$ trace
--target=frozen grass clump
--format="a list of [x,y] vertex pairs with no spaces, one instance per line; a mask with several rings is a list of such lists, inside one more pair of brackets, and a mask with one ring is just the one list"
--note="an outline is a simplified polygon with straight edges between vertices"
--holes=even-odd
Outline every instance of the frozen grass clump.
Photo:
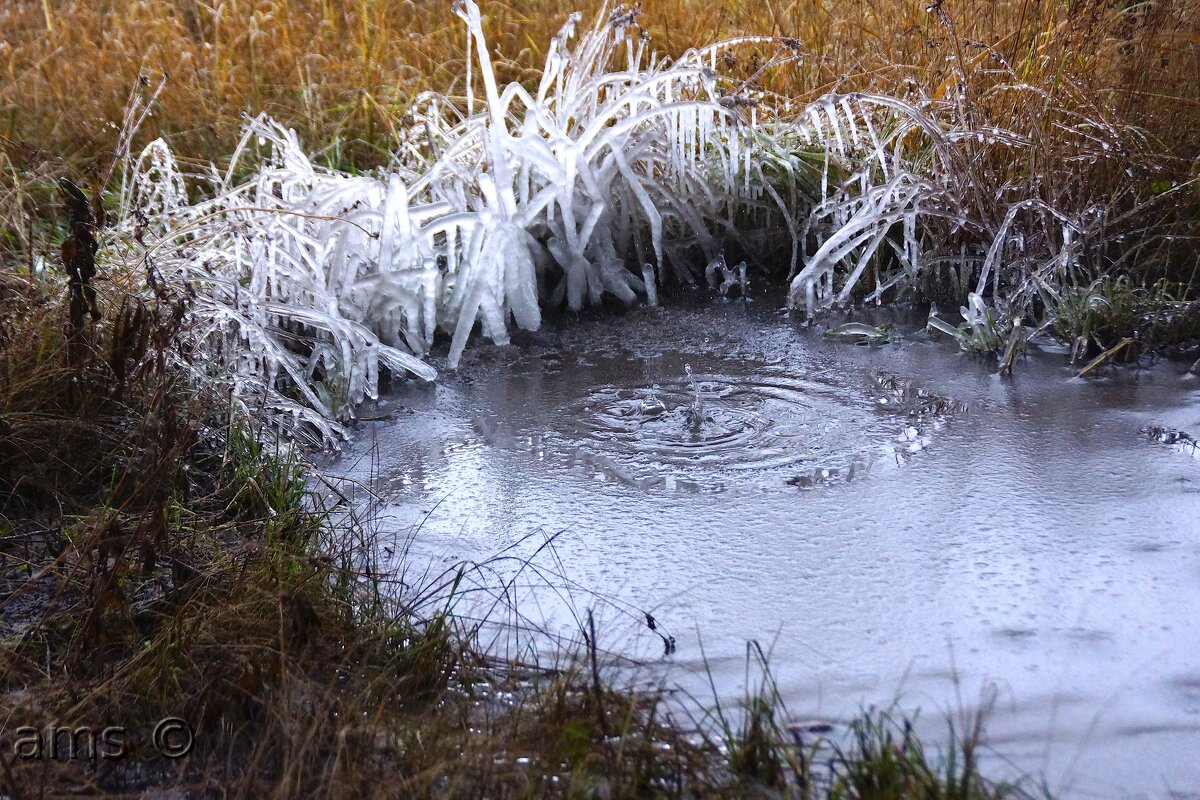
[[[249,181],[233,185],[234,164],[225,175],[207,175],[213,198],[190,204],[185,181],[166,146],[157,140],[143,152],[126,193],[125,207],[132,210],[123,227],[136,240],[155,242],[137,254],[171,283],[190,287],[189,366],[201,380],[227,379],[234,402],[288,414],[298,421],[315,424],[327,440],[337,434],[335,420],[348,416],[353,405],[376,392],[381,366],[433,379],[436,373],[411,354],[383,324],[366,326],[359,309],[344,299],[359,286],[352,279],[367,251],[378,248],[379,222],[389,197],[378,181],[335,174],[313,168],[290,133],[262,118],[251,123],[243,147],[255,140],[268,150]],[[405,270],[384,288],[399,302],[419,303],[429,284],[418,271]]]
[[[154,141],[127,173],[120,238],[164,276],[193,288],[192,338],[206,379],[227,378],[236,401],[285,412],[333,438],[359,402],[375,395],[383,372],[436,377],[423,358],[440,334],[449,339],[448,365],[454,369],[474,332],[502,345],[513,328],[536,330],[546,309],[578,309],[606,301],[655,303],[664,284],[746,290],[749,270],[777,278],[786,263],[789,304],[811,315],[855,302],[912,299],[948,300],[969,310],[970,347],[1019,342],[1022,324],[1057,330],[1077,288],[1117,274],[1164,281],[1195,269],[1195,184],[1164,183],[1148,135],[1093,103],[1065,77],[1051,91],[1022,81],[1000,53],[987,49],[929,95],[914,85],[904,98],[878,93],[829,93],[799,108],[761,89],[754,77],[802,57],[795,39],[743,37],[664,59],[652,52],[629,7],[602,14],[583,33],[576,13],[552,40],[536,82],[500,84],[476,3],[464,0],[453,7],[466,27],[464,97],[425,92],[413,99],[386,168],[356,175],[314,163],[292,130],[262,115],[252,120],[226,169],[184,174],[165,143]],[[742,47],[775,48],[750,79],[734,80],[722,74]],[[1092,187],[1115,183],[1104,175],[1123,169],[1128,187],[1098,197]],[[1164,295],[1190,297],[1191,285],[1161,284]]]
[[[858,301],[913,299],[966,303],[967,316],[993,319],[1002,331],[1022,322],[1042,329],[1062,329],[1060,315],[1078,287],[1111,281],[1117,276],[1156,287],[1158,294],[1186,296],[1193,290],[1189,278],[1200,264],[1194,180],[1185,183],[1165,181],[1143,130],[1119,122],[1064,88],[1057,98],[1019,80],[1009,69],[997,67],[960,84],[957,97],[932,99],[919,93],[908,99],[858,93],[825,95],[802,112],[797,127],[805,143],[825,148],[825,163],[820,200],[802,224],[803,267],[790,276],[789,304],[809,314]],[[979,124],[981,109],[1003,103],[1038,110],[1044,117],[1014,112],[1008,128]],[[1098,174],[1121,172],[1127,177],[1124,187],[1097,197]],[[1005,337],[972,337],[972,350],[1002,345]],[[1058,140],[1047,142],[1042,128],[1049,126]],[[1037,168],[1051,158],[1057,169]],[[1030,164],[1026,171],[1013,170],[1012,164]]]
[[230,371],[234,395],[315,422],[346,419],[364,398],[375,396],[382,368],[433,380],[435,372],[421,360],[440,329],[450,335],[449,365],[455,367],[476,325],[494,343],[507,343],[510,327],[537,329],[544,306],[579,309],[611,297],[628,304],[655,297],[658,281],[695,282],[694,268],[721,254],[724,242],[756,227],[777,228],[804,197],[794,180],[785,197],[764,178],[763,165],[795,176],[813,168],[801,156],[779,150],[759,156],[771,139],[755,128],[756,102],[724,87],[715,70],[720,49],[751,41],[724,43],[669,62],[656,59],[642,38],[630,36],[631,13],[620,9],[601,19],[572,45],[580,18],[575,14],[551,44],[537,91],[497,83],[476,4],[469,0],[455,5],[468,30],[465,114],[444,97],[428,93],[417,100],[389,170],[354,176],[313,164],[291,131],[263,116],[251,121],[227,169],[183,176],[164,142],[153,142],[136,163],[124,197],[125,233],[158,241],[143,254],[163,273],[195,288],[193,335],[206,369]]

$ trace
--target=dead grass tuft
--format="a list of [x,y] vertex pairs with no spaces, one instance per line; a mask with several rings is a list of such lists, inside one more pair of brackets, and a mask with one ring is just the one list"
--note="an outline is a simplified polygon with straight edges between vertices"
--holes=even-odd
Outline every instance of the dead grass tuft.
[[[246,111],[263,111],[297,128],[307,142],[327,144],[330,161],[364,166],[385,157],[397,119],[421,89],[463,95],[464,39],[448,2],[417,4],[392,0],[237,0],[220,4],[142,0],[106,4],[12,0],[0,13],[0,132],[18,147],[64,155],[68,162],[83,163],[111,152],[130,86],[141,75],[170,74],[169,84],[143,134],[148,138],[170,132],[176,152],[205,159],[225,155]],[[802,60],[784,69],[760,69],[773,53],[751,49],[735,57],[748,79],[801,103],[832,89],[874,91],[903,97],[910,85],[936,97],[970,94],[979,126],[1022,118],[1034,124],[1075,96],[1091,108],[1142,127],[1160,155],[1191,163],[1200,153],[1193,131],[1200,114],[1200,5],[1194,0],[1135,3],[1122,0],[947,0],[943,2],[846,0],[824,3],[662,0],[639,7],[638,22],[669,55],[743,33],[787,37]],[[488,39],[503,44],[497,67],[502,79],[533,81],[545,47],[571,11],[598,12],[600,0],[484,2]],[[1046,93],[1043,105],[1032,105],[1015,93],[980,101],[977,88],[1001,70]],[[1053,144],[1054,126],[1041,129],[1047,145]],[[1048,172],[1046,163],[1022,166]]]

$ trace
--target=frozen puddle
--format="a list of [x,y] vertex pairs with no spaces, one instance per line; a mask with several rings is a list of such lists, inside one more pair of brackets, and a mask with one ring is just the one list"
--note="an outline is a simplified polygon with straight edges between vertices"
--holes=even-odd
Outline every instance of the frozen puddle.
[[[594,607],[605,647],[643,660],[637,679],[682,685],[700,698],[709,694],[707,668],[726,700],[741,697],[748,639],[763,643],[791,714],[799,720],[845,720],[864,703],[922,709],[922,728],[936,738],[944,714],[977,703],[984,685],[995,685],[998,699],[988,729],[996,751],[992,774],[1041,773],[1062,797],[1200,797],[1200,463],[1175,439],[1142,431],[1200,431],[1197,382],[1167,367],[1078,381],[1060,356],[1033,356],[1006,382],[947,343],[919,335],[876,349],[831,342],[766,309],[731,304],[698,309],[643,309],[621,317],[574,320],[502,349],[479,346],[436,386],[406,386],[385,399],[331,470],[372,487],[382,500],[378,522],[385,554],[407,551],[409,574],[506,553],[488,574],[496,582],[508,580],[526,620],[577,639],[575,615]],[[530,638],[508,644],[533,652]]]

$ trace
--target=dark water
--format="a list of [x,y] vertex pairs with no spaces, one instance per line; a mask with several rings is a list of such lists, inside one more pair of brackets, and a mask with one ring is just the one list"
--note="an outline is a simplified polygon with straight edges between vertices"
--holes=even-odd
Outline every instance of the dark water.
[[[640,660],[636,679],[681,686],[699,697],[739,698],[746,683],[746,641],[762,642],[790,713],[798,719],[846,720],[865,703],[919,709],[928,731],[939,731],[945,714],[976,706],[986,686],[998,693],[989,721],[993,774],[1039,773],[1063,797],[1200,797],[1200,463],[1185,447],[1141,432],[1147,425],[1200,431],[1200,384],[1169,365],[1078,380],[1061,353],[1033,353],[1007,381],[946,342],[918,332],[877,349],[828,340],[759,304],[635,312],[547,329],[510,348],[477,347],[458,374],[445,374],[437,386],[406,386],[374,410],[388,420],[366,423],[333,469],[374,488],[382,501],[377,521],[387,555],[408,547],[408,568],[537,553],[530,567],[496,561],[491,580],[509,578],[523,618],[570,637],[586,609],[595,608],[603,646]],[[533,658],[537,637],[505,645]],[[675,637],[675,653],[665,656],[662,634]]]

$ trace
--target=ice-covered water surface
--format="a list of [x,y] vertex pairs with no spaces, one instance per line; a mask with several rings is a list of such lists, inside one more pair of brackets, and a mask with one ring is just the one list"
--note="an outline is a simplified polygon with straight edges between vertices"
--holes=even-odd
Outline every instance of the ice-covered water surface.
[[[646,658],[639,677],[682,685],[702,697],[708,692],[701,649],[725,698],[741,696],[747,639],[763,641],[792,716],[843,721],[864,702],[922,709],[927,728],[935,731],[944,711],[974,704],[985,681],[997,684],[1000,699],[988,725],[998,771],[1043,772],[1051,788],[1068,797],[1200,795],[1200,536],[1200,461],[1144,433],[1148,427],[1200,430],[1197,382],[1167,367],[1078,381],[1059,355],[1032,356],[1008,382],[945,344],[916,335],[880,348],[865,348],[823,339],[763,307],[728,305],[696,309],[650,309],[548,329],[505,349],[480,348],[435,387],[404,387],[378,409],[385,420],[366,424],[333,469],[372,484],[385,502],[379,520],[385,543],[411,540],[409,567],[485,558],[511,545],[528,555],[544,540],[530,532],[562,533],[519,584],[556,583],[556,589],[525,592],[525,612],[567,632],[575,623],[567,607],[598,608],[602,645]],[[676,653],[662,657],[663,631],[675,638]],[[653,614],[658,632],[647,630],[644,613]]]

